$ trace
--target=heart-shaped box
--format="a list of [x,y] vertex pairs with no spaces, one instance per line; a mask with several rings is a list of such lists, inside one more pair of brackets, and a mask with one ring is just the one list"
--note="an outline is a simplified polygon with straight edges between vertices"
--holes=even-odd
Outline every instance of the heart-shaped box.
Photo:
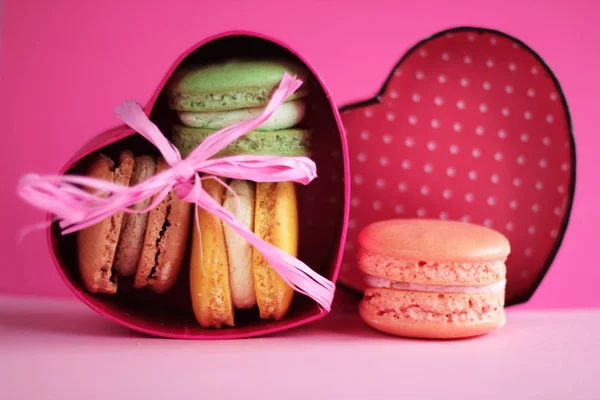
[[[169,140],[174,113],[168,110],[164,86],[177,69],[188,64],[211,61],[228,57],[287,57],[305,64],[311,74],[306,82],[311,89],[304,123],[313,129],[312,152],[311,157],[317,166],[318,177],[307,185],[297,185],[297,192],[300,224],[298,258],[322,276],[335,283],[343,254],[349,209],[349,176],[347,145],[343,128],[338,111],[324,83],[312,66],[302,56],[283,43],[272,38],[254,32],[235,31],[219,34],[205,39],[183,53],[166,74],[145,108],[145,112]],[[295,294],[291,308],[286,317],[280,321],[260,320],[256,310],[236,314],[236,326],[232,328],[204,329],[196,322],[191,307],[189,288],[189,266],[187,258],[176,284],[168,293],[161,295],[129,289],[119,281],[119,292],[115,295],[90,294],[83,287],[78,274],[74,234],[61,236],[58,224],[54,222],[48,231],[49,244],[58,272],[66,284],[81,301],[103,316],[132,329],[157,336],[190,339],[218,339],[250,337],[277,332],[316,320],[327,314],[315,302],[299,293]],[[60,174],[80,174],[98,151],[115,156],[123,147],[138,152],[154,151],[151,144],[127,126],[121,126],[94,137],[63,167]]]
[[511,244],[511,253],[507,261],[506,305],[527,302],[542,280],[559,248],[567,227],[574,194],[575,176],[575,147],[567,104],[557,80],[543,60],[522,42],[501,32],[481,28],[462,27],[441,32],[417,44],[409,50],[394,68],[376,98],[340,108],[351,152],[352,194],[348,238],[339,283],[360,292],[364,286],[356,265],[357,237],[360,230],[369,223],[380,219],[417,217],[468,221],[490,227],[506,235]]

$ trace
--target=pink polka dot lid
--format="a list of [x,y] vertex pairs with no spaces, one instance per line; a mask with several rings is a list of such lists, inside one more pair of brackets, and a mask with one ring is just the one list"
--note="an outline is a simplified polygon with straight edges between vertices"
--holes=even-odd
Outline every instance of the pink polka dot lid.
[[440,33],[414,46],[395,67],[376,98],[342,108],[341,113],[347,134],[350,156],[352,193],[348,237],[339,280],[346,287],[362,291],[362,279],[356,267],[357,236],[360,230],[373,221],[390,218],[430,218],[465,221],[490,227],[504,234],[511,242],[511,253],[507,261],[507,305],[527,301],[543,278],[558,250],[569,219],[575,183],[575,151],[567,105],[557,80],[542,60],[522,42],[495,31],[471,28],[460,28]]

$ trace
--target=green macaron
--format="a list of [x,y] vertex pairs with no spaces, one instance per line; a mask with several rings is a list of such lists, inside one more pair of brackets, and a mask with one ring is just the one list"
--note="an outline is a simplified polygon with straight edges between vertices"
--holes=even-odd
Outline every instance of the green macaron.
[[288,60],[271,58],[263,59],[248,59],[236,58],[209,64],[186,67],[176,72],[170,80],[167,86],[169,108],[176,111],[201,112],[223,111],[262,106],[267,104],[273,92],[278,86],[285,72],[303,81],[303,85],[286,100],[289,101],[307,96],[309,91],[306,83],[309,73],[306,67],[299,63]]
[[[271,131],[262,131],[254,130],[242,136],[216,154],[217,157],[222,156],[245,155],[270,155],[286,157],[301,156],[310,156],[310,151],[309,146],[311,134],[311,129],[294,128]],[[173,126],[173,136],[172,141],[183,157],[187,157],[194,149],[216,130],[201,128],[193,128],[178,124]]]

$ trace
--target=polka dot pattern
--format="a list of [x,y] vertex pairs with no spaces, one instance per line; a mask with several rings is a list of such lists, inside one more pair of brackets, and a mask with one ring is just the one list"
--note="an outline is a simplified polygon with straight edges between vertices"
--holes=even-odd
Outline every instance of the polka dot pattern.
[[[528,51],[506,37],[489,33],[458,31],[448,35],[438,36],[424,43],[403,61],[401,75],[393,74],[379,103],[348,109],[342,113],[351,152],[352,189],[351,216],[353,229],[349,232],[348,241],[357,243],[358,231],[371,222],[389,218],[433,218],[474,223],[498,230],[509,238],[512,250],[508,260],[507,302],[530,295],[561,231],[571,199],[572,172],[571,144],[568,120],[559,95],[560,91],[543,65]],[[344,255],[348,270],[341,270],[340,281],[360,291],[362,287],[355,260],[357,248]]]

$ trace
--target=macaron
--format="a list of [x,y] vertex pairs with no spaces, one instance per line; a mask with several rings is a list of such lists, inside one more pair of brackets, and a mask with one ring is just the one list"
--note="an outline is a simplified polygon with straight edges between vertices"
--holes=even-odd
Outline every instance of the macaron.
[[[289,129],[270,131],[252,131],[240,137],[220,151],[215,156],[217,157],[239,155],[263,155],[286,156],[290,157],[295,156],[307,156],[311,153],[309,145],[311,136],[311,130],[300,128],[289,128]],[[211,129],[199,128],[193,128],[178,124],[173,127],[173,143],[178,149],[183,157],[187,157],[194,149],[208,137],[216,131]]]
[[482,226],[462,222],[422,219],[393,219],[373,223],[364,228],[359,235],[358,267],[364,274],[367,287],[359,306],[360,316],[367,325],[386,333],[399,336],[432,339],[449,339],[483,335],[505,325],[504,301],[505,297],[506,271],[505,261],[510,253],[510,244],[502,234]]
[[[285,72],[306,82],[308,71],[302,64],[290,60],[275,58],[235,58],[212,63],[192,66],[181,69],[175,73],[168,83],[167,88],[169,108],[180,112],[217,112],[264,106],[268,103],[271,95],[279,84]],[[298,90],[289,97],[287,101],[305,97],[309,92],[307,84],[303,84]]]
[[[148,212],[144,213],[125,213],[123,217],[123,221],[121,237],[117,246],[114,262],[114,267],[120,276],[128,276],[132,275],[136,272],[137,266],[143,246],[148,217]],[[156,160],[154,156],[148,155],[143,155],[135,157],[134,169],[130,183],[130,186],[134,186],[152,177],[156,171]],[[130,208],[137,211],[146,209],[150,204],[152,199],[148,198],[137,203]]]
[[[163,293],[167,291],[174,285],[179,273],[184,259],[189,237],[189,232],[193,207],[191,203],[182,201],[172,190],[156,207],[149,211],[143,244],[136,271],[134,287],[138,289],[148,287],[156,293]],[[159,157],[157,163],[156,174],[170,168],[163,158]]]
[[[76,238],[79,269],[82,282],[87,291],[91,293],[97,293],[116,294],[118,285],[118,276],[113,265],[123,223],[124,212],[118,212],[110,217],[77,232]],[[134,158],[132,153],[124,150],[120,155],[118,165],[113,159],[101,153],[95,157],[85,172],[86,176],[128,186],[131,179],[134,167]],[[85,188],[88,192],[93,193],[90,188]]]
[[[220,219],[200,207],[196,207],[197,223],[195,218],[193,225],[190,271],[190,288],[193,311],[196,319],[203,328],[220,328],[224,326],[234,326],[234,310],[231,294],[227,250],[223,225]],[[202,181],[202,188],[216,201],[222,205],[225,189],[221,184],[212,179],[206,179]]]
[[[287,182],[256,182],[256,200],[254,233],[261,239],[275,246],[294,257],[297,257],[298,247],[298,214],[295,183]],[[295,291],[282,279],[258,250],[254,247],[253,258],[253,269],[257,302],[261,319],[269,319],[280,320],[288,313]]]

